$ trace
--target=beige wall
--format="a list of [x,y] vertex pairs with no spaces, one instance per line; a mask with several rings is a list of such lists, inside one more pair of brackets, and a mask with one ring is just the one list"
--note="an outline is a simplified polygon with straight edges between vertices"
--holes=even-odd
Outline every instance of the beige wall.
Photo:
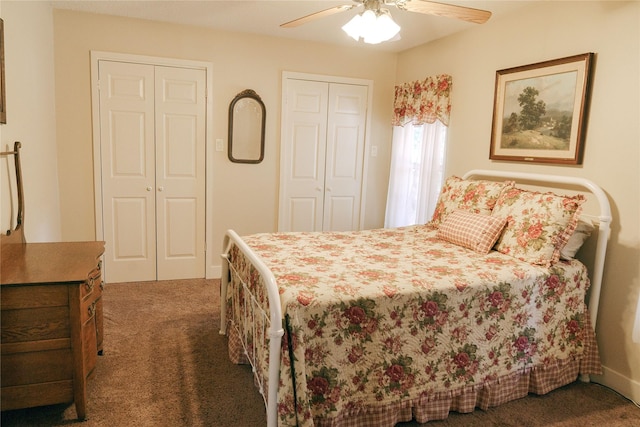
[[[453,75],[452,111],[448,145],[447,174],[462,174],[467,170],[476,168],[525,171],[585,177],[599,184],[609,196],[613,213],[612,233],[606,263],[597,332],[605,374],[600,380],[640,402],[640,344],[631,340],[640,290],[639,274],[640,248],[640,134],[639,129],[640,105],[640,2],[543,2],[519,11],[516,18],[496,19],[474,29],[401,53],[398,60],[397,83],[419,79],[435,73],[447,73]],[[495,76],[497,70],[569,56],[593,51],[596,55],[594,79],[583,166],[537,165],[490,161],[489,156]]]
[[213,63],[212,139],[221,138],[227,140],[228,106],[235,95],[246,88],[256,90],[266,105],[266,151],[264,161],[258,165],[236,164],[229,162],[225,152],[209,151],[213,159],[213,185],[206,194],[213,202],[213,227],[213,244],[208,262],[218,266],[223,232],[231,227],[241,234],[276,231],[277,227],[281,85],[282,71],[291,71],[366,79],[374,81],[371,144],[378,146],[378,157],[367,157],[369,164],[366,199],[365,228],[383,226],[388,174],[390,128],[396,55],[357,48],[340,49],[327,45],[216,31],[209,29],[61,10],[54,10],[54,25],[58,156],[61,198],[62,236],[64,240],[91,239],[95,237],[90,84],[90,54],[92,50],[203,61]]
[[[39,3],[4,1],[0,3],[0,15],[4,21],[7,123],[0,126],[0,151],[13,150],[13,143],[17,140],[22,142],[21,156],[25,194],[24,228],[27,240],[31,242],[61,240],[58,182],[57,178],[55,104],[52,33],[53,29],[52,10]],[[15,189],[15,175],[12,155],[0,158],[0,228],[3,232],[15,226],[17,203]]]

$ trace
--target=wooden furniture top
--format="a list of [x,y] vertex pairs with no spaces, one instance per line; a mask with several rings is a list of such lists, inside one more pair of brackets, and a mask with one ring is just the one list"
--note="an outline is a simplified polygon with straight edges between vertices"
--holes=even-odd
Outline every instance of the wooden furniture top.
[[85,242],[21,243],[2,244],[0,251],[1,264],[0,269],[0,285],[29,284],[57,283],[64,282],[82,282],[86,280],[89,272],[94,268],[97,260],[104,251],[104,242],[100,241]]

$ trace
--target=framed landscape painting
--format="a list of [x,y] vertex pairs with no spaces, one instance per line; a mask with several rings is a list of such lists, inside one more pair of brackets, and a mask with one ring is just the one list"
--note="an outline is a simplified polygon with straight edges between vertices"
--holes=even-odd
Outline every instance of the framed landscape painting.
[[569,57],[497,71],[490,153],[490,159],[540,163],[581,164],[582,158],[591,85],[591,73],[593,52]]

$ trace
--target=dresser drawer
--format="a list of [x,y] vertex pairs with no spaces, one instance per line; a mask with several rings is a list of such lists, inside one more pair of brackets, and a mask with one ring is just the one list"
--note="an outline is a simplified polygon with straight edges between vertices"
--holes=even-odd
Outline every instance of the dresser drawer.
[[67,380],[73,379],[73,367],[72,352],[71,348],[46,351],[38,351],[21,353],[7,354],[2,355],[1,373],[2,377],[2,387]]
[[[70,337],[70,328],[69,309],[66,305],[61,307],[54,307],[32,308],[18,310],[16,309],[9,310],[3,309],[0,313],[1,344],[47,340]],[[2,296],[4,298],[4,292]]]
[[9,410],[49,405],[61,403],[74,402],[73,380],[69,379],[60,381],[3,387],[0,397],[0,405],[3,410]]
[[68,290],[66,285],[30,285],[28,286],[2,286],[1,292],[0,305],[2,311],[16,309],[63,306],[67,306],[69,302]]

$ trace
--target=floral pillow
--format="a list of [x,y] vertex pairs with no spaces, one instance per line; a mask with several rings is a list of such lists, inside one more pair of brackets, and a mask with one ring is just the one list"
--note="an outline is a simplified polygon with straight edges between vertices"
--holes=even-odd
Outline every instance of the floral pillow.
[[478,214],[490,214],[499,196],[504,189],[513,188],[515,183],[512,181],[498,182],[477,180],[465,180],[456,176],[452,176],[447,179],[440,193],[430,225],[437,227],[441,224],[448,215],[459,209]]
[[566,244],[576,228],[579,216],[585,199],[582,195],[571,197],[512,188],[503,192],[497,201],[491,215],[507,219],[507,224],[502,234],[495,245],[496,250],[524,261],[548,267],[559,260],[561,250]]
[[452,213],[443,221],[438,230],[437,236],[438,238],[473,250],[482,254],[487,254],[495,244],[506,224],[506,219],[482,214],[477,214],[462,210],[457,210]]

